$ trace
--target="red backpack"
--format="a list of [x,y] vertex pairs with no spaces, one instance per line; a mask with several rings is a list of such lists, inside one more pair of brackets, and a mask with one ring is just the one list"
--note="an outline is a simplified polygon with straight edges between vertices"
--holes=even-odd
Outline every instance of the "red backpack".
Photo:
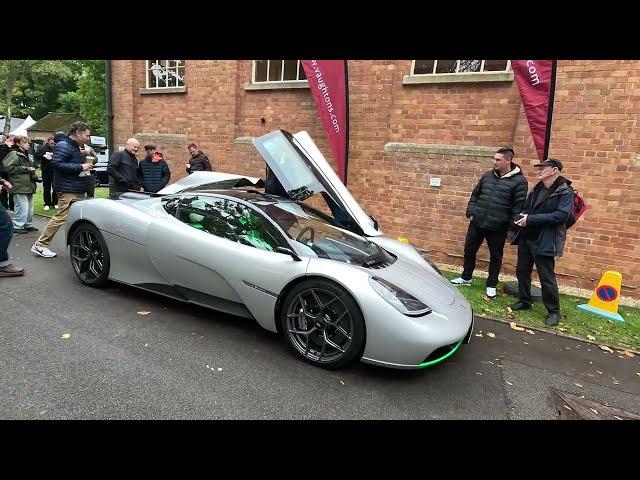
[[570,215],[568,219],[565,223],[567,229],[573,226],[577,221],[584,213],[588,207],[583,198],[578,192],[577,190],[573,189],[574,197],[574,201],[572,209]]

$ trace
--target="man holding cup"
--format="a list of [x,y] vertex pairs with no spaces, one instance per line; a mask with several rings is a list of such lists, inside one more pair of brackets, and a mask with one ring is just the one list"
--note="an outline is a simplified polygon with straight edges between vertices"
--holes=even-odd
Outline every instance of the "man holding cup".
[[55,145],[53,136],[47,137],[47,139],[42,150],[36,155],[36,159],[39,160],[41,166],[43,185],[43,190],[44,210],[48,210],[51,208],[57,208],[57,203],[58,201],[56,192],[52,189],[53,175],[53,169],[52,165],[53,151]]

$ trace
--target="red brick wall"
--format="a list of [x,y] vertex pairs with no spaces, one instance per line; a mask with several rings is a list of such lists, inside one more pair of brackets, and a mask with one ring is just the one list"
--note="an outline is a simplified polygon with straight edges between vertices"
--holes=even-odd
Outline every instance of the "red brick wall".
[[[517,163],[522,165],[531,187],[536,183],[532,166],[537,158],[515,82],[403,85],[402,77],[410,71],[411,61],[349,61],[350,119],[349,188],[367,211],[376,215],[384,231],[391,236],[404,235],[417,247],[431,250],[435,261],[460,264],[467,224],[464,213],[471,190],[481,175],[492,167],[491,157],[477,156],[388,152],[384,146],[390,142],[492,147],[514,145]],[[565,256],[557,261],[560,282],[592,288],[591,280],[609,269],[622,271],[624,285],[640,286],[639,258],[640,214],[640,168],[636,163],[640,140],[637,121],[640,110],[640,61],[559,61],[554,120],[550,153],[563,161],[566,174],[592,207],[569,233]],[[245,83],[251,80],[251,61],[186,61],[187,94],[139,95],[145,80],[145,61],[113,61],[114,132],[116,144],[123,144],[128,136],[139,133],[185,135],[186,141],[155,139],[157,146],[167,154],[175,181],[183,176],[187,142],[194,141],[210,156],[217,170],[263,176],[264,165],[251,145],[234,143],[235,138],[258,136],[278,128],[294,131],[307,130],[331,162],[330,150],[309,89],[245,91]],[[516,247],[506,247],[504,272],[514,273]],[[442,187],[429,187],[429,178],[436,176],[442,178]],[[483,245],[478,258],[488,258],[488,250]],[[623,289],[624,294],[639,296],[639,290]],[[486,269],[487,264],[480,261],[477,268]]]

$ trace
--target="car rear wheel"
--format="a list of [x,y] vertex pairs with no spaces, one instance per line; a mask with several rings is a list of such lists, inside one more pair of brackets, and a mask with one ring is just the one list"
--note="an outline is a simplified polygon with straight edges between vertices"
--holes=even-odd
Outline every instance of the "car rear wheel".
[[311,364],[329,369],[335,369],[343,367],[361,355],[365,337],[364,319],[358,305],[348,292],[341,287],[327,280],[309,280],[298,285],[285,297],[280,317],[280,324],[285,342],[295,354]]
[[105,240],[97,228],[90,224],[82,224],[73,230],[70,242],[70,254],[72,266],[75,273],[79,280],[86,285],[93,287],[102,287],[107,283],[110,266],[110,259],[108,249]]

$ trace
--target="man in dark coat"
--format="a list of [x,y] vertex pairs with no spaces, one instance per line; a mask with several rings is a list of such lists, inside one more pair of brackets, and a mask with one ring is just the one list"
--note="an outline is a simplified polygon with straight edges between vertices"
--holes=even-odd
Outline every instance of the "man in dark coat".
[[47,138],[44,148],[39,151],[35,156],[41,165],[43,189],[44,210],[48,210],[51,208],[55,208],[57,204],[57,195],[54,189],[52,191],[53,173],[53,168],[52,164],[53,154],[53,150],[55,145],[53,136]]
[[71,201],[75,199],[81,199],[85,198],[92,185],[93,177],[84,173],[93,168],[93,163],[87,161],[80,150],[80,146],[88,142],[90,138],[90,130],[88,125],[83,122],[74,122],[70,128],[68,136],[56,135],[60,140],[56,142],[53,153],[53,168],[54,172],[53,189],[58,193],[58,212],[51,218],[41,235],[31,248],[31,252],[39,256],[47,258],[54,258],[57,254],[48,248],[58,230],[66,221]]
[[162,153],[157,151],[155,145],[146,145],[145,150],[147,153],[146,157],[139,163],[139,174],[140,182],[145,192],[151,192],[156,193],[167,185],[171,176],[169,168]]
[[526,197],[527,189],[527,183],[520,168],[512,162],[514,154],[513,148],[505,147],[498,150],[494,155],[494,168],[483,175],[473,191],[469,200],[466,215],[470,220],[465,242],[463,271],[461,276],[451,281],[457,285],[471,285],[472,275],[475,268],[477,252],[486,238],[490,254],[489,272],[486,284],[486,294],[490,299],[497,295],[496,289],[502,262],[504,247],[508,229],[520,211]]
[[109,190],[110,198],[117,199],[123,193],[129,191],[140,191],[140,183],[138,175],[138,162],[136,155],[141,143],[135,138],[129,138],[126,143],[124,149],[113,153],[109,159],[107,169],[109,176]]
[[212,167],[210,162],[207,156],[199,149],[195,143],[190,143],[188,146],[188,150],[191,156],[191,157],[185,165],[185,168],[188,174],[190,174],[195,171],[212,171]]
[[518,258],[516,271],[519,285],[519,301],[510,307],[514,310],[523,310],[531,308],[532,301],[531,292],[531,276],[534,262],[540,279],[543,302],[548,312],[545,323],[552,327],[559,323],[560,315],[559,294],[555,271],[555,256],[562,256],[566,235],[566,223],[571,213],[574,202],[574,195],[571,182],[560,175],[563,165],[559,160],[548,159],[544,162],[534,165],[538,170],[537,176],[540,181],[528,195],[521,214],[515,224],[522,229],[518,236]]

